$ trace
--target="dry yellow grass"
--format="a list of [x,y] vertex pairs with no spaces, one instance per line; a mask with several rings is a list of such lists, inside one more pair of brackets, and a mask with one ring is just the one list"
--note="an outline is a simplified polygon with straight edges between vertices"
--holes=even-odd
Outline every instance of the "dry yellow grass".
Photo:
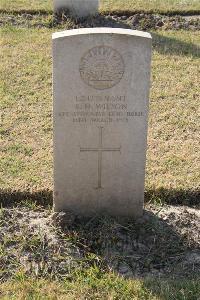
[[[28,191],[28,195],[33,195],[39,191],[52,190],[52,135],[51,50],[51,29],[18,28],[10,26],[2,26],[0,30],[1,39],[0,50],[1,67],[0,78],[0,101],[1,119],[0,133],[1,137],[0,184],[0,200],[12,199],[14,189],[22,196]],[[177,197],[177,191],[189,198],[193,190],[198,189],[200,180],[198,171],[199,161],[198,149],[199,131],[198,117],[199,111],[199,76],[198,72],[199,56],[200,32],[182,31],[157,31],[154,35],[154,47],[152,67],[152,83],[149,125],[146,186],[147,192],[156,193],[160,188],[164,190],[165,200],[171,193]],[[4,300],[45,299],[77,299],[164,300],[180,300],[184,299],[197,300],[200,294],[200,286],[198,280],[177,281],[139,280],[126,280],[112,273],[106,273],[94,266],[82,273],[77,270],[69,281],[62,282],[27,278],[23,272],[16,274],[16,280],[0,284],[0,298]],[[0,9],[16,10],[21,9],[51,9],[48,1],[16,1],[0,0]],[[184,1],[185,5],[177,9],[199,9],[199,2]],[[115,0],[112,6],[112,10],[123,10],[122,1]],[[126,2],[126,6],[130,9],[135,9],[139,2]],[[144,10],[149,10],[151,3],[156,8],[155,1],[145,1]],[[165,10],[171,5],[178,1],[168,1]],[[5,256],[0,244],[0,258]],[[104,9],[108,9],[104,0]],[[172,6],[175,11],[177,6]],[[36,205],[28,202],[28,205]]]
[[6,10],[10,11],[15,10],[52,10],[52,2],[54,1],[48,0],[33,0],[35,1],[29,0],[19,0],[15,1],[11,0],[0,0],[0,10]]
[[101,5],[101,9],[104,11],[117,11],[121,12],[126,11],[144,11],[149,12],[151,11],[165,13],[172,13],[173,11],[180,12],[196,11],[200,10],[200,4],[198,0],[187,0],[183,1],[179,0],[148,0],[150,1],[139,0],[133,1],[135,0],[102,0]]
[[[139,11],[143,10],[148,12],[151,11],[164,12],[162,13],[175,11],[184,12],[188,13],[190,11],[194,13],[196,11],[200,11],[200,4],[198,0],[164,0],[166,1],[160,0],[152,0],[148,1],[142,0],[126,0],[128,1],[120,0],[100,0],[100,9],[103,11],[120,11],[118,12],[127,11]],[[52,0],[33,0],[35,1],[27,0],[15,0],[17,1],[9,0],[0,0],[0,10],[6,10],[10,11],[15,10],[43,10],[52,11]]]
[[[51,83],[51,29],[28,29],[5,27],[1,29],[1,117],[1,168],[0,185],[3,190],[35,191],[48,189],[52,190],[52,106]],[[199,111],[198,101],[199,97],[199,80],[198,69],[199,61],[198,56],[199,32],[180,31],[170,32],[157,32],[154,36],[154,50],[152,68],[152,83],[150,109],[146,185],[146,191],[162,188],[171,193],[175,191],[183,190],[186,194],[199,186],[199,174],[198,170],[199,162],[198,150],[199,126],[197,119]]]
[[174,281],[162,281],[158,280],[157,282],[150,280],[128,280],[118,277],[113,274],[103,274],[98,278],[94,271],[91,270],[90,278],[84,278],[83,275],[78,277],[72,282],[61,283],[57,281],[39,280],[34,280],[22,278],[15,281],[2,284],[0,284],[0,296],[2,300],[23,300],[27,299],[62,300],[100,300],[104,299],[113,300],[184,300],[182,299],[195,300],[197,299],[200,291],[200,286],[197,280],[183,280],[182,282]]

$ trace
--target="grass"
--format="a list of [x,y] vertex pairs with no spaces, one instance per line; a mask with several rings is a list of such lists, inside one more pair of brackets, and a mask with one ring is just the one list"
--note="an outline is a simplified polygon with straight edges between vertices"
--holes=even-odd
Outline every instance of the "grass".
[[[0,28],[1,41],[0,48],[1,70],[0,74],[1,124],[0,128],[1,140],[0,183],[0,202],[5,203],[11,201],[24,200],[24,205],[32,210],[38,211],[37,204],[28,200],[35,200],[50,201],[52,197],[52,116],[51,71],[52,62],[51,55],[51,33],[58,29],[38,28],[23,28],[7,25]],[[146,181],[146,192],[147,200],[158,203],[167,202],[172,198],[179,203],[189,204],[194,194],[197,205],[199,192],[198,188],[200,179],[198,169],[199,162],[198,149],[198,139],[199,135],[197,119],[199,100],[199,75],[198,77],[200,31],[159,31],[153,32],[152,87],[150,109]],[[46,277],[38,273],[36,268],[35,277],[27,276],[23,268],[17,270],[12,279],[0,284],[0,299],[8,300],[53,299],[70,299],[163,300],[195,300],[200,299],[200,285],[198,279],[182,279],[178,280],[162,279],[144,279],[132,280],[123,278],[104,267],[97,257],[91,257],[87,266],[80,266],[71,273],[69,277],[62,280],[54,278],[50,280],[50,273]],[[31,251],[35,257],[41,254],[46,255],[43,236],[28,237],[29,230],[24,232],[24,237],[20,242],[17,227],[13,226],[14,235],[10,237],[5,233],[4,239],[5,245],[10,245],[10,250],[14,244],[20,243],[20,251]],[[0,9],[14,10],[27,9],[37,10],[41,9],[50,10],[49,1],[8,1],[0,0]],[[182,10],[192,10],[199,9],[199,2],[184,1],[180,8],[180,1],[167,1],[163,9]],[[148,10],[160,8],[158,1],[145,1],[142,9]],[[115,0],[112,7],[113,10],[125,10],[120,1]],[[131,5],[126,1],[127,9],[137,9],[142,7],[138,3],[131,1]],[[0,258],[5,259],[6,248],[0,244]],[[12,254],[9,258],[11,265],[15,263]],[[109,9],[108,4],[105,0],[104,5],[105,10]],[[73,240],[76,240],[76,232],[74,232]],[[0,274],[4,266],[0,265]],[[7,222],[11,221],[9,216]]]
[[[179,227],[183,234],[178,233],[178,228],[174,228],[164,220],[158,218],[158,208],[156,214],[151,214],[142,226],[140,222],[134,222],[130,220],[126,222],[104,216],[93,218],[89,220],[76,219],[69,223],[69,213],[66,218],[68,225],[61,226],[51,218],[51,211],[45,210],[29,201],[28,205],[24,204],[13,209],[0,209],[0,299],[24,299],[89,299],[150,300],[197,300],[200,294],[200,284],[198,278],[198,263],[193,261],[190,266],[185,263],[185,257],[181,258],[182,253],[197,250],[198,238],[192,241],[191,233],[199,229],[194,227],[187,231],[187,224]],[[130,279],[120,275],[120,269],[115,269],[116,261],[124,267],[139,271],[138,279]],[[190,219],[186,212],[182,211],[183,215],[177,218],[178,224],[185,221],[187,215],[187,222],[195,222],[194,214],[190,213]],[[150,278],[156,270],[162,277]],[[149,278],[141,278],[139,277],[149,273]],[[167,271],[164,277],[162,271]],[[129,251],[131,247],[134,252]],[[173,219],[178,216],[172,216]]]
[[[198,0],[165,0],[167,1],[159,0],[152,0],[148,1],[142,0],[126,0],[128,1],[120,0],[101,0],[101,11],[111,12],[115,11],[116,12],[121,12],[125,11],[129,12],[140,11],[151,12],[151,11],[164,13],[168,13],[172,14],[177,12],[184,13],[196,13],[200,11],[200,4]],[[19,0],[15,1],[9,0],[0,0],[0,10],[8,11],[12,11],[14,10],[18,11],[23,10],[41,10],[52,11],[52,1],[48,0],[36,0],[32,1],[28,0]]]
[[101,8],[104,11],[110,11],[121,12],[125,11],[129,12],[133,11],[157,12],[162,13],[168,13],[173,14],[173,12],[183,12],[187,13],[190,11],[194,12],[200,10],[200,4],[198,0],[184,0],[186,1],[178,0],[151,0],[147,1],[141,0],[133,1],[135,0],[126,0],[128,1],[120,0],[103,0]]
[[50,0],[33,0],[35,1],[27,0],[19,0],[15,1],[11,0],[0,0],[0,10],[8,11],[17,10],[45,10],[49,11],[52,10],[52,1]]
[[142,281],[136,280],[135,281],[123,279],[111,273],[107,274],[100,273],[95,269],[90,269],[80,275],[76,274],[76,280],[71,282],[69,281],[62,282],[38,279],[38,280],[27,279],[22,276],[14,281],[0,285],[0,296],[2,300],[23,300],[28,299],[63,300],[84,299],[91,300],[109,299],[110,300],[197,300],[200,294],[200,286],[198,282],[194,280],[192,281],[160,281],[156,282],[151,280],[146,280]]
[[[52,29],[37,29],[17,28],[10,26],[3,26],[1,30],[1,88],[0,92],[1,102],[1,156],[0,171],[1,169],[0,184],[2,192],[17,190],[23,192],[30,191],[34,192],[46,190],[52,190],[52,106],[51,83],[51,37]],[[199,62],[198,57],[199,32],[183,31],[157,31],[153,33],[154,47],[152,69],[152,83],[150,109],[146,182],[146,192],[164,189],[168,195],[181,191],[188,198],[198,186],[199,180],[198,166],[199,162],[198,153],[198,123],[197,123],[199,88],[198,66]]]
[[[50,177],[52,176],[51,169],[52,169],[51,154],[51,110],[51,76],[50,35],[47,31],[33,31],[15,30],[15,28],[3,29],[2,36],[3,40],[2,49],[2,55],[5,59],[5,63],[2,67],[2,83],[1,94],[4,98],[1,102],[2,121],[1,134],[4,141],[2,151],[1,169],[8,170],[9,178],[1,177],[1,186],[5,186],[9,179],[13,178],[15,185],[18,180],[17,189],[20,185],[23,190],[27,184],[35,186],[40,185],[43,178],[47,189],[51,182]],[[39,32],[44,36],[44,44],[40,40],[37,36]],[[41,162],[41,174],[37,173]],[[33,164],[38,161],[38,163],[40,159],[40,164]],[[48,48],[44,45],[48,42]],[[12,45],[10,39],[13,39]]]

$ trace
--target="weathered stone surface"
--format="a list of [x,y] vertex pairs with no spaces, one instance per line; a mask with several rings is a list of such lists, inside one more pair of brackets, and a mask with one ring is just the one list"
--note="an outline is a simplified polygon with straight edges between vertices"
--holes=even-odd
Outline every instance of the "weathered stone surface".
[[53,34],[53,60],[54,118],[54,205],[55,211],[67,210],[79,215],[91,215],[97,213],[107,213],[113,215],[138,217],[142,215],[143,207],[146,146],[151,52],[151,36],[147,33],[125,29],[103,28],[93,28],[64,31]]
[[87,16],[96,14],[98,12],[99,4],[99,0],[54,0],[54,11],[57,12],[67,9],[69,10],[71,14],[77,17],[85,17]]

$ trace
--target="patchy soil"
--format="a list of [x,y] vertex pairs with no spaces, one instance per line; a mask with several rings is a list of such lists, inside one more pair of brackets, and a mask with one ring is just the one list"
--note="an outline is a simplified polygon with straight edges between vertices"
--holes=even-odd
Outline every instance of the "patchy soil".
[[137,13],[130,16],[126,15],[105,15],[101,14],[94,17],[87,18],[79,20],[78,19],[70,18],[68,14],[62,14],[61,16],[55,15],[40,15],[24,13],[20,14],[8,14],[4,13],[0,15],[0,26],[10,25],[15,26],[43,28],[41,27],[52,28],[57,27],[69,29],[72,29],[88,27],[114,27],[127,28],[141,30],[155,30],[159,29],[168,30],[176,30],[180,29],[189,30],[200,30],[200,19],[199,15],[193,16],[168,16],[164,15],[154,14]]
[[69,213],[51,213],[51,211],[36,207],[32,209],[27,207],[7,208],[1,209],[0,214],[0,281],[18,277],[23,274],[46,278],[71,278],[73,271],[95,265],[104,270],[112,270],[126,277],[150,277],[195,278],[200,275],[200,211],[192,208],[171,206],[156,207],[151,205],[146,208],[144,216],[136,221],[129,219],[118,219],[105,216],[97,216],[87,220]]

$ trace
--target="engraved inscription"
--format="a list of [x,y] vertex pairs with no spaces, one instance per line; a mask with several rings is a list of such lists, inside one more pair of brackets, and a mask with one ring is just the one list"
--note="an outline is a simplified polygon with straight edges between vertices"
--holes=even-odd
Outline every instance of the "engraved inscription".
[[98,154],[98,180],[97,189],[101,189],[102,187],[102,156],[103,152],[120,152],[122,147],[114,148],[103,147],[103,127],[99,127],[99,145],[97,147],[89,148],[80,148],[80,152],[97,152]]
[[80,96],[75,96],[75,98],[71,100],[72,106],[70,111],[65,111],[59,112],[59,116],[72,122],[76,124],[83,123],[88,123],[93,124],[95,123],[101,125],[111,123],[128,123],[130,119],[130,121],[139,117],[144,118],[146,112],[138,110],[131,110],[130,103],[129,105],[125,95],[114,95],[116,96],[108,95],[78,95]]
[[102,46],[98,46],[91,49],[81,58],[79,69],[82,80],[88,85],[98,90],[102,90],[111,88],[118,84],[122,78],[124,73],[125,67],[123,59],[120,53],[114,49],[108,46]]

